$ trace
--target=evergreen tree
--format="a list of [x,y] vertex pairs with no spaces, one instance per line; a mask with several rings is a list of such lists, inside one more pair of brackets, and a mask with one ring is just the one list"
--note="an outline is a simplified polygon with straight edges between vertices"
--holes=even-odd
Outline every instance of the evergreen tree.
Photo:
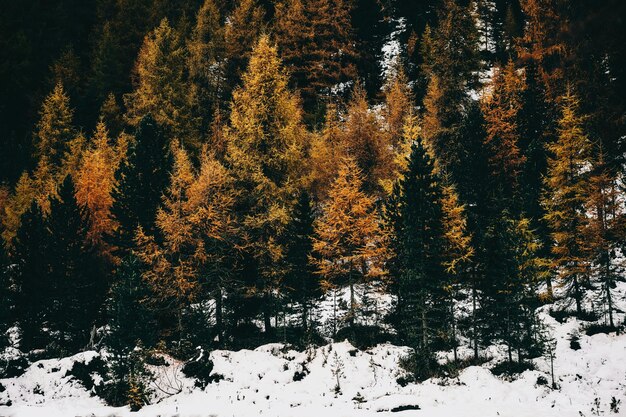
[[585,228],[584,245],[585,251],[589,256],[595,271],[601,282],[600,301],[603,307],[603,312],[608,319],[608,323],[611,328],[615,327],[614,315],[615,305],[613,291],[619,275],[619,262],[616,255],[617,244],[624,233],[617,222],[618,204],[618,199],[616,179],[611,172],[604,159],[604,153],[600,148],[598,160],[593,161],[593,168],[588,183],[588,198],[585,204],[585,211],[592,214],[586,218],[587,224]]
[[112,243],[122,251],[126,251],[133,246],[136,227],[141,226],[145,233],[153,233],[157,209],[161,200],[162,194],[167,184],[171,157],[168,142],[162,131],[153,118],[149,115],[143,118],[137,127],[134,136],[134,141],[128,145],[126,157],[120,164],[115,176],[115,186],[112,191],[113,201],[111,208],[111,214],[116,223],[116,227],[111,231],[109,237]]
[[292,301],[298,303],[302,329],[306,332],[311,329],[309,313],[314,299],[319,292],[319,281],[315,274],[315,270],[309,260],[312,255],[313,245],[313,207],[307,191],[302,191],[295,207],[287,231],[287,241],[286,260],[289,269],[284,284]]
[[[541,244],[538,254],[543,259],[549,259],[551,245],[549,228],[545,218],[545,208],[541,203],[542,192],[544,188],[543,179],[547,172],[547,144],[553,141],[555,134],[555,107],[547,102],[545,91],[539,77],[535,63],[531,60],[524,68],[525,79],[527,87],[524,92],[522,108],[520,112],[520,133],[523,140],[521,149],[525,158],[525,162],[521,176],[522,209],[525,215],[531,222],[531,229],[535,231]],[[553,296],[552,283],[554,272],[546,271],[546,295],[550,300]]]
[[561,116],[559,120],[558,135],[557,141],[547,146],[550,153],[547,175],[545,179],[545,192],[543,203],[546,209],[545,219],[550,226],[553,243],[552,250],[553,267],[558,268],[559,279],[567,289],[568,295],[575,300],[577,314],[582,313],[582,284],[588,273],[588,257],[584,249],[584,229],[586,221],[584,209],[588,198],[588,182],[584,172],[590,156],[590,142],[584,131],[584,117],[579,114],[579,99],[569,91],[562,97]]
[[50,305],[49,256],[47,231],[40,207],[36,202],[32,200],[30,207],[22,216],[19,229],[12,243],[11,261],[16,265],[13,271],[13,278],[16,288],[16,296],[15,300],[17,321],[20,329],[20,349],[25,352],[38,348],[45,348],[45,341],[42,329],[46,322]]
[[321,216],[314,223],[315,238],[313,242],[314,258],[313,262],[322,278],[322,289],[331,290],[345,286],[349,287],[350,297],[349,310],[347,320],[351,328],[357,322],[359,309],[355,295],[355,285],[369,286],[373,282],[384,278],[386,274],[384,267],[388,251],[386,235],[381,227],[381,222],[376,210],[374,199],[363,191],[363,175],[353,159],[345,158],[340,165],[338,175],[329,192],[329,200],[323,207]]
[[529,228],[529,221],[523,218],[515,220],[505,210],[500,217],[489,226],[485,234],[486,251],[491,254],[485,265],[486,274],[491,278],[483,283],[480,313],[482,323],[482,335],[486,344],[496,340],[504,342],[507,346],[509,366],[513,363],[513,352],[517,351],[519,364],[524,357],[537,349],[537,336],[534,332],[536,323],[534,312],[537,306],[535,301],[534,290],[540,276],[541,263],[536,253],[539,246],[536,237]]
[[15,312],[15,293],[10,274],[10,266],[4,242],[0,240],[0,348],[6,347],[7,343],[5,336],[6,331],[14,324]]
[[472,13],[452,0],[445,0],[438,16],[438,25],[433,31],[428,26],[424,33],[421,45],[425,63],[421,66],[428,79],[428,87],[424,101],[425,113],[423,123],[423,134],[426,144],[434,153],[442,169],[453,172],[463,160],[463,141],[458,133],[466,110],[471,107],[469,93],[478,86],[477,74],[479,69],[476,26]]
[[145,370],[136,348],[143,346],[153,346],[156,340],[156,323],[153,312],[148,305],[148,301],[151,295],[148,287],[142,278],[142,266],[140,261],[132,255],[125,258],[118,267],[114,275],[109,298],[106,305],[108,318],[109,330],[105,339],[105,345],[112,356],[110,360],[110,369],[111,382],[108,388],[107,399],[113,405],[121,406],[127,404],[134,404],[136,408],[138,397],[145,393],[145,386],[142,390],[141,380],[145,375]]
[[444,244],[443,214],[441,204],[442,194],[441,183],[434,171],[434,163],[427,153],[419,137],[412,146],[407,170],[394,187],[393,195],[387,207],[393,237],[394,261],[398,281],[397,290],[398,299],[397,310],[398,328],[402,341],[414,349],[422,368],[416,371],[419,377],[428,377],[434,370],[434,352],[446,325],[446,317],[449,311],[446,307],[445,287],[447,283],[443,263],[442,252]]
[[50,284],[48,295],[51,301],[48,321],[52,338],[49,348],[63,352],[72,352],[93,342],[93,333],[90,341],[90,333],[98,321],[100,311],[107,289],[107,283],[103,273],[103,269],[92,245],[88,243],[89,222],[85,208],[79,206],[76,200],[73,179],[68,175],[60,187],[58,197],[51,201],[50,214],[46,217],[47,237],[48,241],[45,245],[47,256],[50,261],[47,274]]

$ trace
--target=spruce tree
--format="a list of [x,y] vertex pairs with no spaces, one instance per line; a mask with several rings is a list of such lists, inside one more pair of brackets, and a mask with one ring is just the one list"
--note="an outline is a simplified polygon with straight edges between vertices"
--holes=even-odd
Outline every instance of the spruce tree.
[[402,178],[396,184],[387,210],[389,214],[397,278],[397,293],[398,297],[397,312],[398,327],[402,341],[414,349],[421,367],[415,371],[421,377],[428,377],[434,370],[434,350],[447,323],[446,316],[449,311],[446,307],[445,287],[447,283],[443,264],[442,251],[445,247],[442,209],[441,205],[442,193],[440,180],[434,171],[434,162],[427,153],[419,137],[412,146],[407,169]]
[[45,347],[45,339],[42,331],[48,317],[50,306],[50,291],[49,268],[50,259],[48,247],[49,239],[47,235],[47,230],[40,207],[36,202],[32,201],[29,209],[22,215],[21,224],[12,243],[11,261],[16,265],[12,272],[16,288],[16,309],[15,313],[20,331],[20,349],[24,352]]
[[88,241],[89,223],[86,209],[80,206],[76,200],[74,183],[68,175],[60,187],[58,197],[52,200],[49,214],[46,219],[46,226],[48,231],[46,249],[47,255],[50,260],[48,274],[50,284],[48,296],[52,299],[48,318],[52,339],[50,348],[70,353],[88,345],[95,340],[90,333],[98,322],[107,287],[106,280],[101,262],[96,255],[94,247]]
[[298,201],[294,208],[290,223],[287,230],[287,242],[286,260],[289,270],[285,279],[285,285],[292,301],[299,304],[302,329],[306,332],[311,329],[309,314],[314,298],[319,292],[319,281],[309,260],[312,255],[313,245],[313,206],[307,191],[301,191]]
[[143,118],[136,128],[133,141],[128,146],[126,157],[121,163],[115,175],[115,186],[112,191],[113,201],[111,208],[111,214],[116,223],[116,227],[111,232],[109,238],[116,247],[123,252],[132,248],[136,229],[140,226],[147,233],[153,233],[157,209],[160,203],[162,194],[167,184],[171,158],[168,141],[163,132],[152,117],[148,115]]
[[10,267],[5,243],[0,239],[0,348],[6,347],[8,341],[5,336],[8,329],[15,324],[15,289],[12,278],[10,274]]

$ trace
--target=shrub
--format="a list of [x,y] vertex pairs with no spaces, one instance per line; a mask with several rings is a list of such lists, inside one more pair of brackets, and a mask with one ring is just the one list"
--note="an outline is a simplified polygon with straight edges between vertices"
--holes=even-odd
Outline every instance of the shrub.
[[378,326],[366,326],[356,325],[349,327],[343,328],[338,331],[335,337],[335,341],[339,341],[348,340],[352,345],[361,350],[367,349],[381,343],[389,342],[393,340],[393,335],[388,333]]
[[197,357],[189,361],[183,366],[182,371],[186,376],[195,379],[195,386],[199,388],[204,389],[208,384],[219,380],[221,376],[217,375],[211,375],[214,365],[210,359],[208,353],[204,351],[201,347],[198,352]]
[[497,376],[505,375],[510,376],[521,373],[527,370],[533,370],[535,369],[534,365],[530,362],[510,362],[506,361],[497,364],[491,368],[491,373]]
[[96,356],[88,362],[74,362],[72,367],[65,375],[65,377],[71,377],[77,380],[88,390],[92,390],[95,385],[93,374],[97,374],[102,377],[106,377],[107,366],[100,356]]

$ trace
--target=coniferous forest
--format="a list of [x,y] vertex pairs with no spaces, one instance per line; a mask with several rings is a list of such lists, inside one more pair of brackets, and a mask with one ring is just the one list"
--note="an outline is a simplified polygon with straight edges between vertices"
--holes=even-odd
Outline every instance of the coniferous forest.
[[[275,341],[301,349],[345,340],[362,349],[386,342],[412,349],[401,363],[412,383],[481,363],[490,347],[499,346],[506,352],[500,371],[509,374],[532,368],[531,360],[549,352],[553,337],[535,311],[558,300],[550,314],[594,322],[598,331],[619,333],[624,325],[617,284],[625,279],[626,221],[626,3],[619,0],[25,0],[4,3],[0,19],[0,348],[19,351],[12,369],[42,359],[69,356],[87,350],[107,351],[102,383],[95,390],[108,404],[139,409],[147,402],[155,351],[185,362],[185,373],[210,384],[211,361],[191,360],[202,351],[252,349]],[[443,365],[437,354],[451,351],[452,359]],[[381,312],[381,299],[390,299],[388,311]]]

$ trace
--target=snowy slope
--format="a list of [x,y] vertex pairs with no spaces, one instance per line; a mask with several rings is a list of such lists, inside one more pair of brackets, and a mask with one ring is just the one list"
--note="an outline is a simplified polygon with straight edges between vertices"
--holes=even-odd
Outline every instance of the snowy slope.
[[[100,399],[91,396],[80,384],[65,375],[75,361],[87,362],[99,354],[95,352],[86,352],[67,358],[35,362],[21,377],[1,380],[0,403],[13,402],[10,407],[0,406],[0,416],[170,416],[354,416],[375,416],[394,415],[405,408],[414,408],[400,412],[401,416],[474,416],[478,417],[501,416],[560,416],[626,415],[626,335],[604,334],[586,336],[582,330],[584,323],[572,317],[560,324],[546,313],[550,306],[543,306],[539,313],[547,326],[551,327],[556,341],[555,373],[559,390],[537,384],[538,377],[543,376],[550,381],[548,358],[534,359],[537,371],[526,371],[513,381],[493,376],[488,368],[504,356],[501,349],[492,348],[486,353],[494,358],[491,362],[465,369],[457,378],[437,379],[401,387],[395,380],[404,373],[398,366],[398,360],[408,352],[406,348],[384,344],[366,351],[359,351],[346,342],[331,344],[302,352],[291,351],[280,344],[265,345],[253,350],[211,352],[215,373],[225,378],[203,390],[194,387],[193,381],[182,375],[180,363],[166,357],[171,366],[152,369],[159,378],[155,386],[154,403],[133,414],[126,408],[106,407]],[[580,350],[571,350],[569,339],[572,332],[580,332]],[[621,282],[616,292],[622,311],[626,284]],[[611,401],[618,405],[619,413],[610,410]],[[306,374],[301,380],[293,381],[296,373]]]

